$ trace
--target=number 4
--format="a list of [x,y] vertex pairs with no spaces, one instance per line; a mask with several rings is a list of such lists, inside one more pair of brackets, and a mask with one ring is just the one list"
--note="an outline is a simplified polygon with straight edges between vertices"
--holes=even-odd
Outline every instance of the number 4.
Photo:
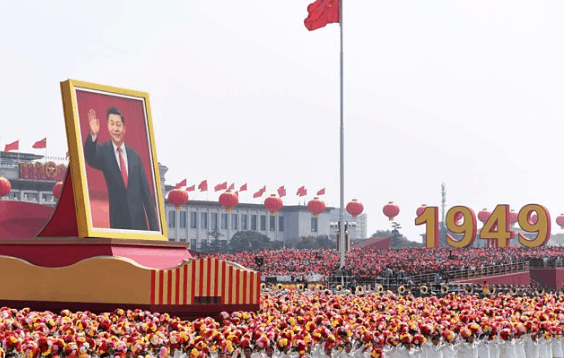
[[513,239],[514,233],[510,229],[509,221],[507,220],[509,213],[509,205],[497,205],[490,216],[481,229],[480,234],[481,239],[495,239],[499,248],[505,247],[509,247],[509,240]]

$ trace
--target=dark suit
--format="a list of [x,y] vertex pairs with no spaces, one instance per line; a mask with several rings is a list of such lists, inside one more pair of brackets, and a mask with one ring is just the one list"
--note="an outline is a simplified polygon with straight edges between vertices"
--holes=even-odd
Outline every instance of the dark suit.
[[125,144],[127,158],[128,184],[126,189],[115,154],[115,147],[111,140],[98,145],[89,134],[84,146],[85,160],[92,168],[100,170],[104,175],[108,189],[109,201],[110,228],[159,231],[157,217],[145,172],[140,155],[131,148]]

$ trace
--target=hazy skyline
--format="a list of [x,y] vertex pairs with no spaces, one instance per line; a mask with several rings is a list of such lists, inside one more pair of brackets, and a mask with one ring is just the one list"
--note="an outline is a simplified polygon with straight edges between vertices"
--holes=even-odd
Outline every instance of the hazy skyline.
[[[284,206],[305,202],[294,194],[302,184],[308,188],[308,202],[320,188],[326,187],[325,204],[339,207],[339,25],[332,24],[310,33],[303,25],[310,0],[298,0],[282,3],[259,0],[209,2],[200,0],[171,2],[161,7],[154,2],[117,1],[90,3],[67,1],[33,4],[7,3],[7,11],[13,15],[0,22],[3,35],[0,90],[5,118],[0,147],[20,138],[20,151],[44,154],[44,150],[31,150],[33,142],[48,137],[48,155],[63,157],[67,150],[59,82],[68,78],[149,92],[159,161],[170,168],[166,175],[168,185],[187,178],[189,186],[207,179],[210,185],[209,200],[217,200],[212,186],[227,181],[238,186],[248,182],[249,192],[240,194],[240,202],[264,202],[251,195],[266,184],[268,195],[284,184],[288,192]],[[562,1],[502,1],[466,2],[441,0],[404,2],[357,0],[344,2],[345,203],[355,197],[363,202],[368,218],[368,234],[392,228],[381,208],[392,200],[402,209],[396,220],[402,227],[401,232],[410,239],[418,241],[425,228],[414,225],[415,211],[421,204],[441,206],[441,182],[447,186],[447,208],[462,204],[476,211],[506,203],[516,210],[529,203],[545,205],[551,214],[552,234],[562,232],[554,219],[564,211],[564,10]],[[195,192],[194,199],[207,199],[207,194]]]

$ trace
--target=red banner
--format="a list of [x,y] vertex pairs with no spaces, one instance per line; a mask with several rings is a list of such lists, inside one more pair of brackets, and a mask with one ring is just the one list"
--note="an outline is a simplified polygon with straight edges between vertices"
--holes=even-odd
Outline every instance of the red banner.
[[65,177],[66,173],[67,166],[63,164],[57,165],[53,162],[42,163],[40,162],[33,163],[19,163],[20,179],[48,180],[51,181],[63,181]]

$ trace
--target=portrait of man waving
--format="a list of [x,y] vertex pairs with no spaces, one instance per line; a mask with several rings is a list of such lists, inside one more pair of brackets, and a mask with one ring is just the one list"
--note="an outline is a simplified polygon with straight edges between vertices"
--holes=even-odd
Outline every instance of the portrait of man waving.
[[88,109],[88,116],[90,132],[84,143],[84,155],[86,163],[91,167],[102,172],[104,176],[108,191],[109,215],[110,228],[135,230],[158,231],[159,227],[153,199],[140,154],[124,142],[124,136],[129,125],[121,112],[115,107],[109,107],[106,113],[108,131],[111,139],[102,143],[98,143],[98,138],[100,131],[100,121],[97,117],[94,109]]

